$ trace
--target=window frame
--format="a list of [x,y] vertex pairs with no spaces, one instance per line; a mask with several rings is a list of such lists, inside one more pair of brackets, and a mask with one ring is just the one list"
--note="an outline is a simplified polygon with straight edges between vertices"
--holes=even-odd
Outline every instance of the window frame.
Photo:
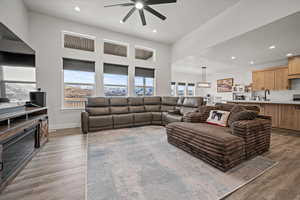
[[[177,82],[176,87],[176,96],[179,97],[183,97],[187,96],[187,83],[185,82]],[[183,95],[179,95],[179,86],[184,86],[183,92],[185,93]],[[184,83],[186,85],[180,85]]]
[[[150,77],[134,76],[134,90],[135,96],[139,96],[140,98],[140,96],[136,93],[136,88],[143,88],[143,95],[141,97],[147,97],[155,96],[156,92],[155,81],[155,77],[153,77],[153,86],[146,86],[146,78],[150,78]],[[143,78],[143,86],[136,86],[135,82],[136,84],[135,78],[138,77]],[[145,95],[147,87],[148,88],[153,88],[153,94],[151,96],[147,96]]]
[[[186,96],[188,96],[192,97],[196,96],[196,84],[194,83],[187,83],[186,86]],[[189,87],[192,87],[188,84],[194,84],[193,87],[193,95],[189,95]]]
[[[94,73],[94,83],[90,83],[70,82],[65,82],[65,74],[64,69],[62,64],[61,75],[62,73],[62,79],[61,83],[62,93],[61,91],[62,95],[61,110],[84,110],[85,108],[86,107],[78,108],[68,108],[64,106],[65,100],[65,86],[67,85],[71,85],[88,86],[93,86],[92,95],[95,95],[96,89],[96,71],[92,73]],[[94,61],[89,61],[92,62],[96,62]],[[72,59],[74,58],[70,58],[68,59]],[[74,60],[76,60],[75,58]],[[63,61],[63,58],[62,59]],[[96,68],[96,65],[95,66]]]
[[[61,41],[62,49],[68,50],[69,51],[73,51],[71,50],[90,53],[94,53],[98,50],[95,49],[97,49],[96,44],[97,46],[96,36],[90,35],[79,33],[74,32],[70,31],[63,30],[61,33]],[[80,37],[88,39],[93,40],[94,44],[94,51],[88,51],[77,49],[69,48],[65,47],[65,43],[64,45],[65,39],[65,35],[68,35]]]
[[[3,80],[0,81],[1,87],[0,85],[1,89],[1,96],[6,97],[4,98],[8,98],[6,92],[6,83],[24,84],[35,84],[35,89],[39,88],[37,87],[36,72],[36,67],[31,67],[29,68],[34,68],[35,72],[35,81],[25,81],[9,80],[4,80],[3,78],[3,69],[2,67],[5,67],[5,65],[2,66],[1,66],[0,65],[1,69],[2,78]],[[26,66],[6,66],[8,67],[18,67],[27,68]],[[26,100],[25,101],[21,101],[21,102],[25,102],[30,100]]]

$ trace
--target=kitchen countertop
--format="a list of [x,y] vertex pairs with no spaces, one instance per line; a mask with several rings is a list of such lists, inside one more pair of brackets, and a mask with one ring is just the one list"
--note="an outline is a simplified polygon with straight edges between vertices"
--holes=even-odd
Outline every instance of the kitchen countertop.
[[248,103],[263,104],[281,104],[285,105],[283,104],[290,105],[300,105],[300,101],[291,101],[293,100],[285,101],[274,100],[268,101],[263,101],[247,100],[230,100],[226,102],[237,103]]

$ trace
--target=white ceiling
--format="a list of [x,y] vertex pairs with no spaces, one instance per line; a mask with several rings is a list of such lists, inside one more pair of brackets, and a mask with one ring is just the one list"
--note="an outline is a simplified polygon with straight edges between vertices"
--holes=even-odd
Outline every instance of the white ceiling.
[[[186,58],[178,62],[173,66],[175,70],[182,71],[183,69],[201,73],[200,66],[207,65],[209,73],[216,72],[222,72],[230,70],[253,69],[263,68],[268,66],[268,64],[275,63],[282,63],[287,62],[287,54],[292,53],[295,55],[300,55],[300,12],[294,14],[247,33],[222,43],[216,45],[203,51],[200,55]],[[212,60],[220,63],[224,63],[224,65],[212,65],[207,60]],[[268,48],[273,45],[277,47],[271,50]],[[233,56],[237,58],[234,60],[230,59]],[[249,63],[253,61],[253,66]]]
[[[143,27],[137,12],[133,14],[125,24],[121,24],[120,21],[129,11],[131,7],[120,7],[104,8],[104,5],[119,3],[126,3],[131,1],[129,0],[24,0],[25,3],[30,10],[45,14],[62,18],[89,25],[105,28],[111,30],[136,36],[143,38],[166,43],[172,43],[176,41],[193,30],[204,24],[211,19],[238,2],[240,0],[180,0],[175,4],[153,5],[152,7],[167,16],[167,21],[162,21],[147,12],[146,13],[147,26]],[[79,6],[82,12],[74,12],[74,6]],[[152,32],[153,29],[157,29],[157,33]]]

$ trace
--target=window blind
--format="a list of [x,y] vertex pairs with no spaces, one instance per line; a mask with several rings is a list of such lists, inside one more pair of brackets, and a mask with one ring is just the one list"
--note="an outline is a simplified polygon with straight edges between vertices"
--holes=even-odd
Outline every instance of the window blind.
[[0,65],[7,66],[12,66],[29,67],[35,67],[35,55],[27,54],[12,53],[4,52],[0,52]]
[[188,86],[195,86],[195,84],[193,83],[188,83]]
[[122,65],[112,64],[104,63],[104,68],[103,72],[109,74],[127,75],[128,75],[128,66]]
[[86,37],[72,35],[68,34],[64,34],[64,47],[67,48],[75,49],[79,50],[88,51],[94,52],[95,51],[95,47],[94,40],[89,38],[84,38]]
[[127,57],[127,46],[113,43],[108,42],[104,42],[104,53],[107,54],[118,56]]
[[95,62],[91,61],[78,60],[66,58],[63,58],[63,69],[66,70],[82,71],[89,72],[95,72]]
[[185,83],[179,82],[178,85],[181,86],[185,86],[187,84]]
[[147,68],[136,67],[135,70],[135,76],[141,77],[154,78],[155,76],[155,69],[151,69]]

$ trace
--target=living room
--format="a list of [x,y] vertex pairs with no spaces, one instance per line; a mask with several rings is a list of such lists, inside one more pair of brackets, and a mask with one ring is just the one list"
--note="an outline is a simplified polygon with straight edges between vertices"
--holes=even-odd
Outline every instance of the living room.
[[298,199],[300,194],[297,187],[299,171],[300,91],[300,46],[298,36],[300,32],[300,2],[296,0],[281,1],[275,0],[140,0],[54,0],[50,1],[30,0],[0,0],[0,64],[1,68],[0,139],[0,190],[0,199],[142,199]]

